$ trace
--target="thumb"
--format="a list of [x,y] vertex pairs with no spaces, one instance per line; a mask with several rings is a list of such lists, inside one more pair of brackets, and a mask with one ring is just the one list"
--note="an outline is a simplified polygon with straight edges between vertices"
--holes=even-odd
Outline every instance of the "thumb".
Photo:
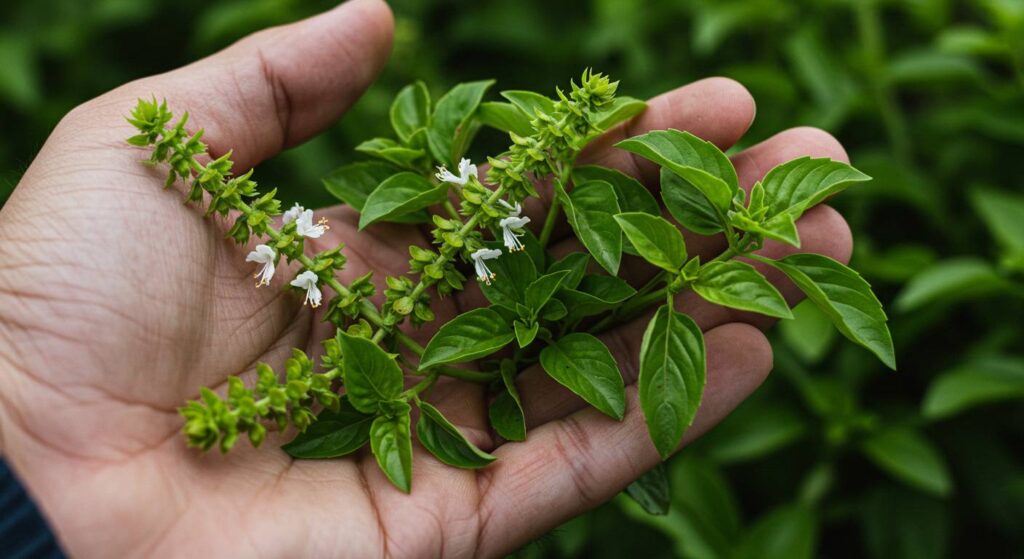
[[392,15],[384,0],[350,0],[329,11],[298,22],[257,32],[213,55],[171,72],[131,82],[94,101],[103,107],[123,116],[138,97],[164,99],[175,113],[191,112],[190,125],[205,129],[204,140],[215,157],[233,148],[236,169],[246,169],[290,146],[297,144],[333,124],[359,97],[380,71],[390,51],[393,28]]

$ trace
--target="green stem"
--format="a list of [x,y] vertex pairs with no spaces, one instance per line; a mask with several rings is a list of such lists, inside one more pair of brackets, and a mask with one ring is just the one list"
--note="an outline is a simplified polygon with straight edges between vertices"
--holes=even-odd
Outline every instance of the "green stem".
[[[640,294],[640,292],[614,312],[606,316],[591,328],[590,332],[596,334],[603,332],[634,317],[662,299],[667,297],[670,302],[674,297],[667,285],[649,293]],[[705,266],[711,263],[728,260],[737,256],[753,256],[740,249],[730,247],[715,258],[704,264]],[[656,278],[663,277],[661,273]]]
[[[475,228],[481,218],[482,212],[477,212],[467,220],[457,233],[459,238],[464,238],[471,230]],[[421,279],[409,296],[414,302],[418,297],[430,285]],[[505,194],[505,187],[499,186],[486,201],[486,205],[493,205]],[[440,254],[433,263],[436,266],[442,266],[448,262],[449,258],[445,254]]]
[[438,377],[438,372],[431,372],[427,377],[405,391],[399,397],[406,400],[418,398],[418,396],[433,385],[436,381]]
[[546,248],[550,241],[557,218],[560,212],[561,204],[561,198],[554,192],[540,235],[539,240],[540,246]]
[[[383,325],[380,315],[376,308],[366,299],[360,300],[360,313],[373,325],[379,327]],[[350,295],[350,291],[335,278],[333,276],[325,279],[324,283],[337,293],[336,294],[345,298]],[[310,269],[314,266],[313,260],[304,254],[299,254],[296,260],[300,262],[305,268]],[[272,240],[278,242],[282,237],[279,231],[269,226],[266,231],[267,236]],[[251,207],[244,202],[239,202],[237,209],[247,216],[251,215],[253,211]]]
[[881,72],[885,64],[885,47],[878,10],[874,1],[864,0],[853,4],[856,10],[857,24],[867,72],[875,99],[892,148],[900,160],[908,163],[912,162],[912,146],[906,121],[892,89]]
[[424,348],[417,342],[401,330],[395,329],[394,334],[397,340],[404,345],[414,353],[419,356],[424,352]]
[[494,372],[490,373],[471,370],[463,369],[443,365],[432,368],[431,370],[443,376],[474,382],[482,383],[486,383],[500,378],[500,373]]
[[460,215],[450,200],[445,200],[443,203],[443,207],[450,217],[454,219],[461,219]]
[[[572,164],[561,167],[551,166],[552,171],[555,176],[557,186],[552,194],[551,202],[539,237],[539,243],[542,248],[546,248],[550,241],[554,227],[560,214],[562,202],[558,192],[565,192],[565,186],[568,181],[572,168]],[[572,159],[575,160],[575,152]]]
[[664,270],[659,270],[649,281],[640,288],[634,296],[634,298],[642,296],[646,294],[657,285],[662,282],[667,281],[668,276],[668,272]]

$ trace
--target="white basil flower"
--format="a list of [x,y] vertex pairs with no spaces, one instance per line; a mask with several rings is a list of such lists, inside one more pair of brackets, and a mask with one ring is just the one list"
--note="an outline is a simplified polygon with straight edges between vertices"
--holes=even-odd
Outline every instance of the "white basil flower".
[[503,253],[498,249],[491,249],[483,248],[476,251],[471,254],[478,280],[490,285],[492,279],[496,276],[487,266],[485,261],[498,258]]
[[500,220],[499,224],[502,229],[503,242],[507,249],[512,252],[524,250],[524,246],[519,239],[525,233],[517,233],[512,230],[520,230],[531,221],[529,217],[510,216]]
[[257,286],[269,285],[275,273],[276,267],[275,263],[277,256],[275,250],[264,244],[260,244],[251,252],[246,256],[246,262],[255,262],[263,265],[262,269],[253,276],[258,279]]
[[471,177],[477,176],[477,166],[471,163],[468,158],[463,158],[460,162],[458,168],[459,173],[457,176],[450,172],[446,167],[442,166],[438,167],[438,172],[435,176],[439,181],[463,186],[468,182]]
[[319,288],[317,287],[318,277],[314,272],[307,270],[297,276],[290,284],[295,287],[306,290],[306,295],[304,303],[309,305],[314,308],[318,307],[321,303],[322,299],[322,294]]
[[522,208],[519,202],[517,202],[513,205],[505,200],[499,200],[499,204],[509,211],[508,217],[520,217],[522,210]]
[[284,225],[296,220],[305,210],[304,207],[297,203],[295,205],[284,213],[282,219]]
[[303,210],[295,220],[296,226],[296,233],[302,237],[315,238],[321,237],[329,228],[326,218],[322,218],[315,224],[313,224],[313,210]]

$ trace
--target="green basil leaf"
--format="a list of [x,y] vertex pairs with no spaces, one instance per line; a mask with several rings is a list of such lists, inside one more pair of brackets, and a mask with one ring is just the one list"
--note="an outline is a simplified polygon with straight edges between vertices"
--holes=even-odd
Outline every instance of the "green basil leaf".
[[535,317],[538,313],[559,288],[563,280],[571,273],[568,271],[559,271],[550,273],[540,277],[526,287],[525,294],[525,304]]
[[395,175],[382,182],[367,198],[359,220],[359,230],[378,221],[391,219],[445,201],[448,189],[444,186],[437,186],[422,176],[411,172],[404,172]]
[[801,243],[793,215],[785,213],[776,216],[761,224],[751,229],[746,230],[761,234],[766,237],[786,243],[799,248]]
[[584,317],[601,313],[612,309],[636,294],[636,290],[626,282],[618,277],[602,275],[587,275],[583,279],[577,289],[563,289],[555,295],[566,305],[570,316],[569,323]]
[[638,388],[640,401],[652,441],[663,459],[671,455],[680,443],[684,433],[691,423],[700,404],[706,380],[706,366],[704,340],[700,328],[687,316],[674,311],[667,306],[662,306],[657,311],[646,329],[641,343]]
[[598,130],[597,134],[603,133],[616,125],[637,115],[644,111],[647,106],[646,102],[635,98],[623,96],[624,97],[616,97],[608,107],[602,109],[594,116],[595,126]]
[[568,315],[568,310],[563,302],[556,298],[554,298],[549,300],[540,313],[540,317],[545,320],[557,321]]
[[980,258],[974,257],[958,257],[940,261],[923,269],[908,281],[895,300],[894,306],[898,312],[907,312],[926,307],[934,303],[949,304],[991,295],[1008,288],[1011,284],[1000,275],[992,264]]
[[520,347],[524,348],[531,344],[534,339],[535,339],[539,329],[539,324],[533,321],[529,326],[519,320],[513,322],[515,336],[518,344]]
[[792,318],[792,313],[785,299],[767,279],[751,265],[736,260],[712,262],[702,267],[692,287],[695,292],[707,301],[727,307],[754,312],[778,318]]
[[614,190],[609,183],[602,181],[590,181],[576,186],[570,195],[562,197],[564,202],[568,201],[566,211],[570,224],[583,244],[598,263],[612,275],[617,275],[622,253],[622,234],[613,216],[620,213]]
[[671,170],[694,186],[724,215],[731,207],[733,197],[739,193],[738,181],[735,170],[727,156],[713,144],[688,133],[675,130],[657,130],[619,142],[616,147],[635,153]]
[[732,492],[732,485],[713,462],[696,456],[696,453],[688,452],[672,461],[670,470],[673,510],[670,514],[679,513],[686,522],[694,526],[685,539],[686,549],[693,550],[685,557],[727,557],[741,534],[741,520],[736,497]]
[[684,227],[694,232],[704,235],[713,235],[725,230],[724,219],[704,194],[690,183],[669,169],[663,167],[660,172],[661,195],[666,207],[672,216]]
[[895,369],[895,358],[891,335],[886,324],[887,319],[880,303],[871,290],[870,286],[857,272],[827,257],[816,254],[795,254],[779,260],[761,259],[782,271],[828,316],[843,335],[872,352],[888,367]]
[[801,505],[788,505],[774,510],[761,517],[750,528],[745,531],[732,557],[736,559],[760,559],[771,558],[800,559],[812,559],[815,555],[819,530],[817,517],[813,510]]
[[380,161],[364,161],[345,165],[333,171],[322,180],[327,191],[340,200],[361,212],[369,194],[388,178],[399,172],[398,168],[388,163]]
[[514,364],[510,361],[503,361],[501,368],[503,386],[489,407],[489,420],[496,433],[503,438],[510,441],[522,441],[526,439],[526,430],[525,417],[518,392],[514,382],[515,376]]
[[555,380],[607,415],[619,420],[624,417],[625,407],[624,383],[614,358],[602,341],[590,334],[584,333],[572,333],[545,347],[540,354],[540,362],[545,371]]
[[560,260],[551,264],[547,270],[548,274],[562,270],[571,272],[562,280],[561,285],[564,288],[575,289],[583,278],[587,268],[590,258],[589,254],[581,252],[571,252]]
[[529,250],[511,252],[505,251],[500,243],[485,243],[488,248],[497,248],[503,250],[503,254],[498,258],[487,262],[489,268],[495,275],[494,279],[489,285],[478,281],[478,286],[487,299],[492,303],[516,311],[516,304],[524,304],[526,286],[530,285],[537,277],[537,268]]
[[673,225],[659,216],[635,212],[633,213],[621,213],[614,216],[622,231],[636,249],[640,256],[652,264],[673,273],[678,273],[687,258],[685,242],[679,230]]
[[418,405],[421,413],[417,423],[417,435],[420,443],[440,461],[451,466],[468,469],[477,469],[487,466],[496,459],[493,455],[482,451],[465,438],[454,425],[449,422],[437,408],[426,402],[420,401]]
[[603,181],[609,183],[616,192],[618,201],[622,212],[641,212],[659,216],[661,212],[657,201],[650,191],[636,179],[617,170],[597,165],[585,165],[572,170],[573,183],[580,184],[591,181]]
[[482,124],[504,132],[511,132],[524,137],[532,135],[534,131],[530,122],[531,118],[526,115],[516,106],[510,103],[500,102],[484,102],[479,106],[477,117]]
[[459,83],[437,101],[428,130],[428,145],[435,159],[448,166],[456,166],[475,130],[470,122],[480,103],[484,94],[494,82],[493,80]]
[[[585,182],[597,180],[608,182],[614,188],[622,212],[641,212],[653,215],[660,215],[660,207],[651,192],[637,180],[616,170],[596,165],[589,165],[574,169],[572,175],[574,184],[581,184]],[[626,237],[623,241],[623,251],[629,254],[640,256],[627,237]]]
[[[382,161],[363,161],[345,165],[333,171],[322,180],[327,191],[340,200],[361,212],[370,193],[387,179],[400,171],[396,166]],[[398,223],[421,223],[426,221],[430,218],[424,209],[395,217],[391,220]]]
[[349,401],[354,408],[364,413],[376,413],[381,402],[388,401],[398,397],[403,388],[404,376],[395,359],[376,344],[365,338],[353,336],[339,330],[336,338],[339,345],[343,361],[343,377]]
[[418,130],[429,126],[430,114],[430,94],[425,84],[421,80],[406,86],[397,94],[390,108],[389,115],[392,126],[397,135],[403,142],[408,143],[410,139]]
[[294,439],[280,448],[293,457],[306,459],[321,458],[334,458],[349,454],[363,447],[370,439],[370,428],[376,416],[363,413],[355,409],[345,394],[340,397],[340,406],[338,411],[324,409],[317,415],[317,419],[304,431],[299,433]]
[[796,410],[794,406],[775,401],[765,403],[763,398],[752,398],[742,404],[711,432],[696,444],[706,449],[706,456],[719,464],[729,464],[760,459],[796,442],[808,433],[806,421]]
[[875,435],[864,441],[862,449],[867,456],[881,468],[911,486],[939,497],[948,496],[952,488],[952,481],[944,459],[930,442],[918,432],[908,428],[894,427]]
[[805,362],[811,364],[817,364],[826,356],[833,345],[836,338],[837,330],[832,324],[830,318],[824,313],[810,300],[804,300],[792,309],[794,319],[783,321],[779,326],[779,333],[788,346]]
[[371,449],[381,469],[392,483],[405,493],[409,493],[411,489],[412,473],[412,449],[410,408],[409,404],[403,401],[393,401],[391,413],[378,416],[371,425],[370,434]]
[[625,493],[640,505],[648,514],[657,515],[665,515],[669,513],[671,502],[671,492],[668,476],[664,464],[659,464],[625,488]]
[[531,91],[519,90],[506,90],[499,94],[517,107],[526,115],[531,119],[535,118],[537,111],[547,114],[551,114],[554,110],[554,101],[547,97]]
[[970,197],[972,204],[993,236],[999,243],[1013,254],[1024,255],[1024,222],[1021,218],[1024,213],[1024,197],[1018,193],[1014,193],[984,188],[974,188]]
[[870,177],[846,164],[826,158],[818,158],[802,157],[777,166],[769,171],[761,182],[764,188],[770,216],[786,213],[796,220],[808,209],[857,182],[869,181]]
[[[952,508],[949,503],[915,491],[885,484],[878,484],[865,495],[859,495],[860,523],[863,528],[863,538],[867,558],[932,559],[951,556],[948,552],[950,536],[955,533],[951,526]],[[986,478],[989,486],[999,486],[998,482]]]
[[1024,398],[1024,359],[1002,356],[991,356],[978,359],[939,374],[930,384],[922,404],[922,413],[926,418],[935,419],[945,418],[978,405],[1012,399]]
[[379,158],[404,168],[416,169],[418,160],[426,156],[426,152],[422,149],[406,147],[400,145],[393,140],[384,138],[377,138],[362,142],[355,149],[360,152]]
[[505,346],[514,339],[515,335],[509,323],[496,312],[488,308],[479,308],[458,316],[440,328],[427,345],[421,357],[419,368],[423,370],[435,365],[457,362],[464,362],[491,354]]

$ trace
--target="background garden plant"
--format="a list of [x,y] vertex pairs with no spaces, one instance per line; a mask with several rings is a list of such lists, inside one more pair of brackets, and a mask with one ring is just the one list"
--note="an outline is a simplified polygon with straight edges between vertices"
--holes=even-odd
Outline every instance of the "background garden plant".
[[[775,377],[726,423],[667,468],[678,489],[701,479],[702,493],[674,492],[669,520],[633,515],[630,503],[613,503],[563,528],[525,553],[559,555],[614,555],[623,549],[665,550],[671,542],[682,556],[723,556],[737,544],[739,552],[777,550],[776,556],[824,555],[925,556],[984,551],[997,554],[1020,547],[1021,463],[1013,452],[1020,430],[1020,273],[1014,262],[1022,240],[1010,210],[1019,198],[1019,170],[1012,165],[1021,140],[1021,15],[1012,1],[933,2],[717,3],[480,3],[449,14],[443,2],[396,3],[400,32],[394,61],[377,87],[337,130],[258,169],[261,184],[289,184],[285,209],[297,199],[312,208],[331,200],[316,184],[371,130],[386,136],[388,102],[393,92],[417,77],[432,85],[493,75],[506,87],[547,91],[586,61],[623,79],[631,94],[641,97],[702,75],[725,74],[744,82],[759,101],[758,118],[744,142],[754,142],[791,124],[823,126],[844,141],[858,167],[875,179],[837,200],[852,224],[857,241],[853,264],[873,283],[892,317],[901,373],[890,375],[859,349],[836,343],[819,316],[801,305],[778,336]],[[297,18],[320,7],[305,3],[206,3],[182,10],[180,4],[100,2],[57,11],[42,2],[20,5],[3,43],[4,122],[23,133],[2,143],[5,170],[23,168],[55,120],[75,103],[126,79],[181,63],[263,25]],[[134,55],[96,36],[137,38],[157,18],[169,33],[144,40]],[[480,154],[500,152],[506,140],[484,129],[479,138]],[[524,23],[495,30],[488,22],[500,17]],[[528,63],[543,55],[550,62],[541,67]],[[901,294],[909,277],[922,275]]]

